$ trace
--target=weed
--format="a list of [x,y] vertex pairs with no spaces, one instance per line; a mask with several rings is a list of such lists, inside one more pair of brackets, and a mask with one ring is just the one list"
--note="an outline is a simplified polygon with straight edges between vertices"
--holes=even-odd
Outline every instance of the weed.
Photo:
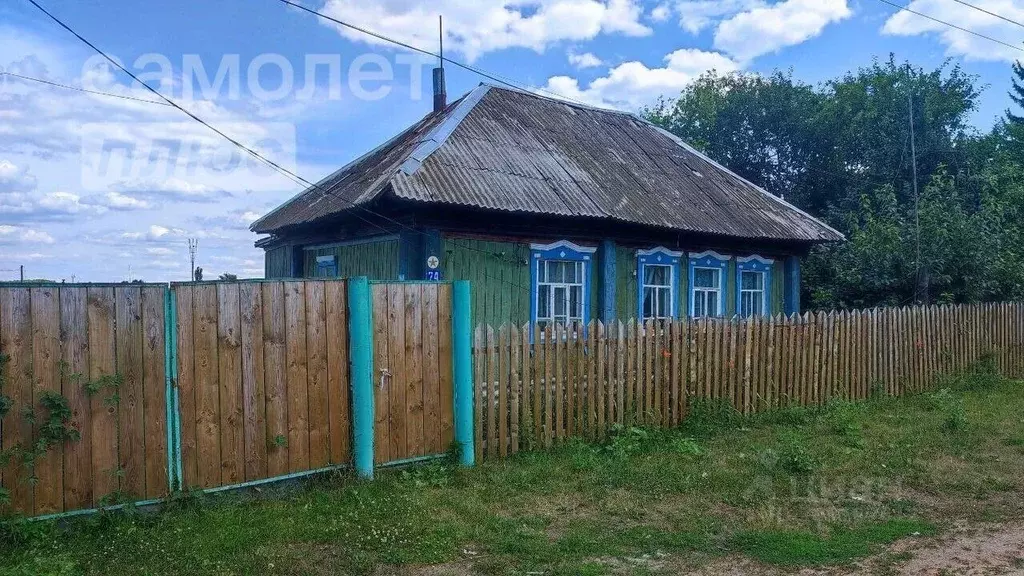
[[618,458],[624,458],[632,455],[640,451],[645,444],[651,439],[652,432],[647,429],[635,426],[626,426],[617,423],[612,426],[609,440],[605,447],[605,451]]
[[673,440],[671,445],[674,451],[680,454],[694,456],[704,455],[705,451],[695,439],[691,437],[680,437]]
[[288,444],[288,440],[284,435],[278,434],[272,439],[271,444],[271,448],[287,448]]
[[811,454],[803,444],[793,439],[784,444],[778,455],[778,468],[789,474],[797,476],[809,476],[814,473],[818,466],[818,462]]

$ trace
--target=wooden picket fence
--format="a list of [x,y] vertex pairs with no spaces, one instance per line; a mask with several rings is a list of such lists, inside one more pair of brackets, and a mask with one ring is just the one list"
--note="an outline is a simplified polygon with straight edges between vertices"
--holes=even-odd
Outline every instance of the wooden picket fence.
[[546,447],[570,437],[600,438],[615,424],[678,426],[694,401],[721,400],[744,414],[788,406],[821,404],[835,398],[860,401],[876,394],[899,395],[930,389],[942,376],[960,373],[988,357],[1003,375],[1024,378],[1024,305],[1015,303],[873,309],[744,320],[713,319],[599,323],[561,327],[477,326],[474,337],[475,426],[477,459],[502,458],[521,450]]

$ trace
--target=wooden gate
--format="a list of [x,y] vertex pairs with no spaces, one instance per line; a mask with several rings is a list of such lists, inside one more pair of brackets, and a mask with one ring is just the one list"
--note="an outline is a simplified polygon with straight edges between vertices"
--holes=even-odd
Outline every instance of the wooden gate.
[[452,354],[452,288],[450,284],[428,283],[392,283],[371,285],[374,334],[375,420],[374,450],[376,463],[387,463],[444,453],[452,441],[454,424]]

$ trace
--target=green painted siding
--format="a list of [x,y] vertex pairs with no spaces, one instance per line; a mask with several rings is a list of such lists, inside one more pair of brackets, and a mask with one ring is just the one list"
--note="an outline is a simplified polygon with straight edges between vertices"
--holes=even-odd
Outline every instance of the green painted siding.
[[520,325],[530,321],[530,274],[529,270],[530,250],[527,243],[500,242],[461,238],[443,238],[441,242],[443,255],[442,268],[445,280],[470,280],[472,288],[472,303],[473,323],[487,323],[496,327],[505,322],[513,322]]
[[737,292],[736,275],[736,264],[735,257],[731,256],[727,267],[725,291],[724,295],[725,299],[725,314],[726,318],[730,318],[736,314],[736,296]]
[[398,239],[379,241],[317,249],[313,250],[309,249],[304,250],[304,277],[313,277],[316,273],[316,257],[334,255],[337,259],[338,277],[347,278],[365,276],[372,280],[393,281],[398,279]]
[[265,278],[286,278],[291,276],[290,255],[291,251],[291,247],[287,246],[280,246],[280,247],[269,249],[265,251]]
[[776,259],[773,265],[772,273],[770,313],[773,315],[784,313],[785,281],[784,261],[780,259]]
[[638,306],[636,249],[616,245],[615,249],[616,259],[616,274],[617,278],[616,289],[616,314],[618,318],[623,320],[636,318]]

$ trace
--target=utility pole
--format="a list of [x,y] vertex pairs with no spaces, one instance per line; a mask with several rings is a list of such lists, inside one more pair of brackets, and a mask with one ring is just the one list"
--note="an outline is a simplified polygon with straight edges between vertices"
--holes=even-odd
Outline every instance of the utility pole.
[[19,267],[20,275],[20,282],[24,282],[24,265],[20,265]]
[[198,247],[198,239],[194,238],[188,238],[188,246],[190,258],[190,281],[195,281],[195,264]]

